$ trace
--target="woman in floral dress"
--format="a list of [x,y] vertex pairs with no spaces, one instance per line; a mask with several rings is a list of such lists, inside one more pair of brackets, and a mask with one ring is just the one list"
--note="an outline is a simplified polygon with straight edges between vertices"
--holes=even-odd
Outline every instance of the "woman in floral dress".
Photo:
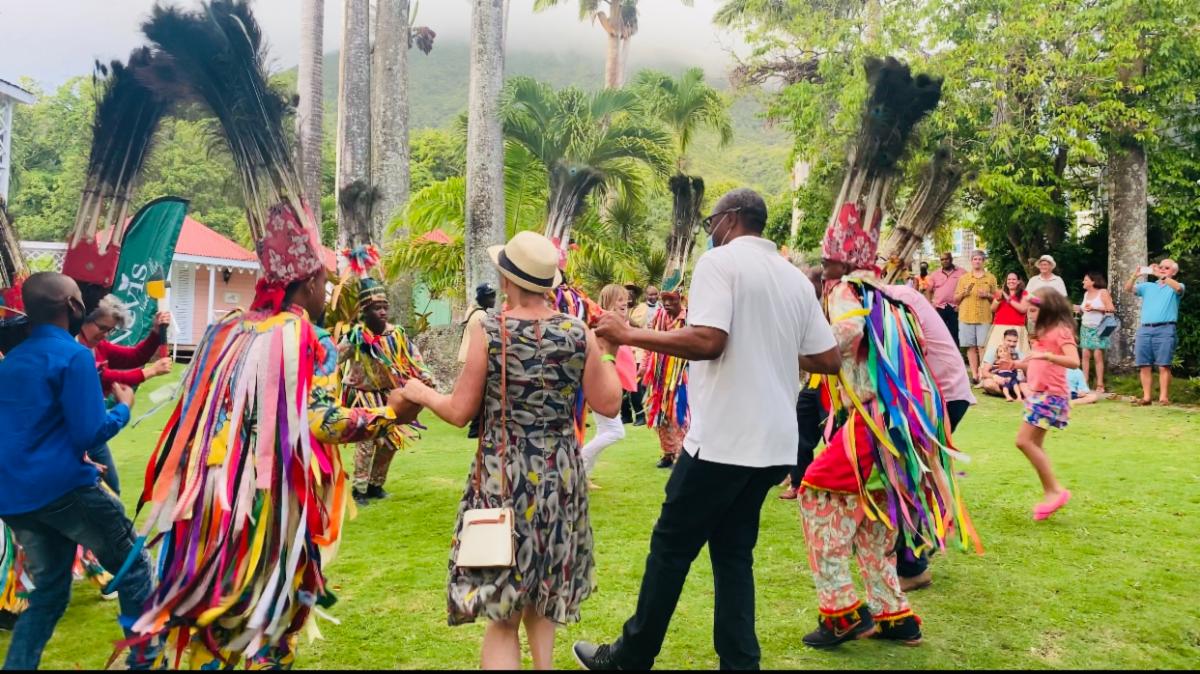
[[[523,231],[506,245],[489,251],[502,277],[501,288],[507,299],[505,311],[474,326],[466,364],[451,395],[440,394],[414,379],[404,387],[404,396],[454,425],[464,426],[482,410],[480,454],[484,457],[476,489],[474,462],[458,514],[450,566],[448,598],[449,624],[456,625],[488,619],[481,656],[483,669],[518,669],[521,663],[519,629],[523,622],[535,668],[551,668],[556,625],[579,621],[579,606],[595,587],[592,536],[588,512],[587,480],[574,427],[575,396],[581,385],[588,405],[601,415],[616,416],[620,409],[621,389],[614,365],[616,347],[600,342],[582,321],[551,310],[544,293],[557,286],[557,249],[545,236]],[[515,566],[500,568],[468,568],[455,565],[464,513],[470,509],[511,507],[515,514]]]

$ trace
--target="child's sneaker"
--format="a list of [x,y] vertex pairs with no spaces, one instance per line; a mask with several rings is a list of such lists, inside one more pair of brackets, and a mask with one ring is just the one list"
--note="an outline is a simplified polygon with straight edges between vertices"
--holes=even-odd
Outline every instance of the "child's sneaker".
[[836,616],[821,615],[818,620],[818,628],[812,632],[804,636],[802,640],[805,645],[814,648],[830,648],[848,641],[867,637],[875,632],[875,624],[867,608],[861,605],[855,609]]
[[910,611],[905,611],[899,614],[888,615],[884,614],[873,617],[878,627],[878,631],[871,635],[872,638],[896,641],[909,646],[916,646],[920,644],[922,639],[920,618]]

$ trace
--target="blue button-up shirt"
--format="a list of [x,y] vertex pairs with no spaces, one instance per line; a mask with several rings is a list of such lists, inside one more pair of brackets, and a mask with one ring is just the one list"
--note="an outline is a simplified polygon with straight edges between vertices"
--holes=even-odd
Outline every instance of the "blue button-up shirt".
[[106,442],[117,434],[129,421],[130,409],[122,403],[106,412],[94,356],[60,327],[40,325],[33,328],[31,335],[0,362],[0,516],[28,513],[43,507],[76,488],[96,484],[98,471],[83,460],[85,452]]

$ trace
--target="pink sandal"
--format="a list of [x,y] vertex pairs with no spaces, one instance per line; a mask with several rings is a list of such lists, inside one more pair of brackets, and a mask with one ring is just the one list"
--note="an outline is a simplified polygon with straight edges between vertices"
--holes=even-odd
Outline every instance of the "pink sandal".
[[1040,503],[1034,506],[1034,511],[1033,520],[1040,521],[1047,519],[1066,504],[1071,499],[1071,494],[1069,490],[1064,490],[1060,496],[1048,505]]

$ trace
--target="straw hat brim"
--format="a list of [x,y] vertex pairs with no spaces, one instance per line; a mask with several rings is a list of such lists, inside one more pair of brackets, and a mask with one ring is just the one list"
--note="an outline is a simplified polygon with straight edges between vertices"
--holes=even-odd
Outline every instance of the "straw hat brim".
[[532,282],[517,275],[503,268],[500,263],[499,256],[505,250],[505,246],[501,245],[496,245],[488,248],[488,254],[493,264],[499,273],[517,286],[529,291],[537,293],[548,292],[562,284],[562,272],[556,269],[553,283],[549,286],[545,286]]

